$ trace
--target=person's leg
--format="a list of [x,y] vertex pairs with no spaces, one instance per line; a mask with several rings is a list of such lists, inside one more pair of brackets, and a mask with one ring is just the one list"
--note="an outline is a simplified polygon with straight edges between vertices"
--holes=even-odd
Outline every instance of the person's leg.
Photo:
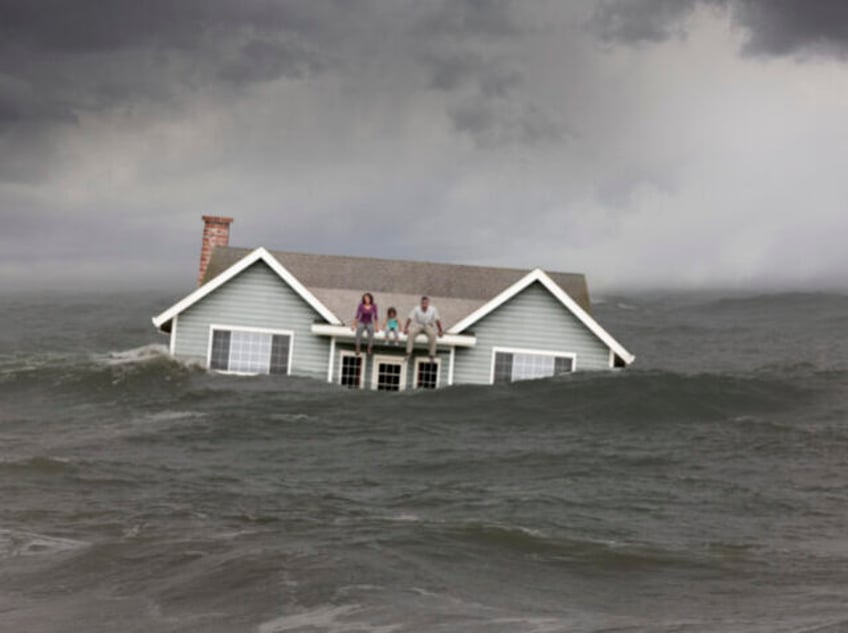
[[437,338],[435,328],[431,325],[425,326],[425,331],[428,341],[428,350],[431,361],[435,357],[436,353]]
[[375,332],[374,323],[370,321],[366,326],[368,333],[368,346],[367,353],[370,354],[372,353]]
[[362,334],[364,329],[365,324],[361,322],[357,323],[355,339],[355,349],[357,356],[360,352]]
[[413,349],[415,337],[420,333],[422,329],[420,325],[414,323],[410,325],[408,332],[408,337],[406,347],[406,355],[407,357],[411,355]]

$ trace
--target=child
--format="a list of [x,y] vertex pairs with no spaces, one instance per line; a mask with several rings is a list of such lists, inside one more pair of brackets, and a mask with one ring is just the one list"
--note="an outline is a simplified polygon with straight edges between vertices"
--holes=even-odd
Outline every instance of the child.
[[387,317],[384,326],[386,345],[391,345],[390,339],[393,333],[395,347],[399,345],[399,323],[397,317],[397,313],[395,307],[389,307],[387,311]]

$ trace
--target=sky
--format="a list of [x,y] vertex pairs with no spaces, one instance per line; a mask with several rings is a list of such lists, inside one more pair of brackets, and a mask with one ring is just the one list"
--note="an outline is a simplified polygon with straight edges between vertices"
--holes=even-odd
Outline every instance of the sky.
[[203,214],[234,216],[231,245],[289,250],[585,272],[593,290],[626,292],[648,289],[848,290],[848,3],[843,0],[321,0],[281,1],[263,0],[0,0],[0,289],[192,287],[196,278]]

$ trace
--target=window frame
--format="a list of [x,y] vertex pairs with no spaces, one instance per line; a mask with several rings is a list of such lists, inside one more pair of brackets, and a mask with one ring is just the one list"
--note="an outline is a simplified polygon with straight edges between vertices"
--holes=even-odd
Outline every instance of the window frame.
[[[497,346],[492,348],[491,353],[489,384],[495,385],[495,361],[497,353],[534,355],[547,356],[557,358],[569,358],[572,364],[570,373],[577,372],[577,354],[573,352],[567,352],[551,350],[525,348],[503,347]],[[523,380],[515,381],[510,380],[510,384],[517,382],[523,382]]]
[[441,381],[442,361],[441,357],[436,357],[432,362],[429,357],[430,356],[415,356],[413,368],[413,389],[420,389],[419,382],[419,365],[424,362],[428,363],[433,362],[437,365],[436,379],[436,383],[433,389],[438,389],[441,385]]
[[[229,375],[249,376],[266,375],[291,375],[292,367],[293,352],[295,343],[295,333],[291,330],[271,328],[264,328],[248,326],[238,326],[222,324],[210,324],[209,327],[206,366],[208,371]],[[273,337],[275,335],[288,336],[289,338],[287,365],[285,374],[273,374],[275,373],[262,374],[258,372],[246,372],[211,368],[212,352],[212,347],[215,331],[238,331],[250,333],[268,334]]]
[[[354,351],[344,350],[339,350],[338,355],[338,371],[336,383],[341,387],[346,388],[353,388],[342,384],[342,379],[344,364],[343,358],[348,357],[356,358],[357,356]],[[361,366],[359,378],[359,385],[355,388],[359,390],[364,388],[365,375],[367,368],[365,355],[359,355]]]
[[381,362],[400,365],[401,369],[399,387],[399,391],[405,391],[407,384],[407,368],[408,362],[404,362],[404,357],[395,355],[382,355],[376,354],[371,357],[371,390],[378,390],[379,378],[379,374],[378,367]]

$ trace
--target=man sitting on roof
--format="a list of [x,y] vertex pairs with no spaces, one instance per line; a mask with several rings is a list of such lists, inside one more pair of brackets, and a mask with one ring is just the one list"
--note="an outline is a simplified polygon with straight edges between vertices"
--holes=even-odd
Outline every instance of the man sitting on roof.
[[444,333],[439,314],[435,306],[430,305],[428,296],[422,296],[420,304],[411,311],[404,326],[404,334],[408,334],[406,349],[406,359],[411,355],[415,339],[418,334],[423,332],[427,336],[429,351],[429,355],[431,362],[435,359],[436,351],[436,329],[433,324],[438,327],[438,336],[442,337]]

